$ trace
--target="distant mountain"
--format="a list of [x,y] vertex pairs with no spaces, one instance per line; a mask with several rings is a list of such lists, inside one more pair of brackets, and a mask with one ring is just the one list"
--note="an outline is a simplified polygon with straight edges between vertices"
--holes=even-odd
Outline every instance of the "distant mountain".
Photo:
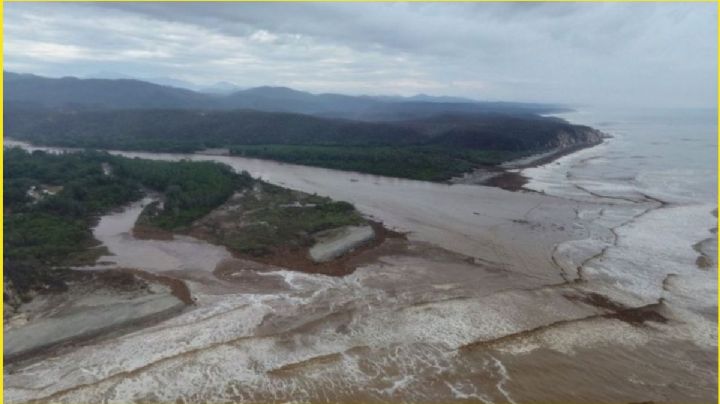
[[460,97],[442,96],[434,96],[423,94],[418,94],[414,96],[408,97],[410,101],[434,102],[441,103],[473,103],[478,101],[467,98]]
[[189,90],[196,91],[200,91],[202,87],[194,83],[182,80],[166,77],[139,77],[134,79],[164,86],[173,87]]
[[4,102],[9,103],[20,103],[52,108],[105,109],[183,108],[196,108],[212,102],[211,97],[188,90],[167,86],[163,86],[133,79],[80,79],[73,77],[49,78],[28,74],[20,74],[4,72]]
[[[108,79],[112,80],[119,79],[139,79],[136,77],[132,76],[122,73],[111,71],[104,70],[100,71],[90,74],[88,74],[77,78],[86,79]],[[146,81],[151,81],[150,79]]]
[[[178,87],[176,88],[202,92],[204,87],[187,81],[166,77],[155,77],[133,76],[113,71],[99,71],[94,73],[85,75],[77,78],[84,79],[103,79],[114,80],[123,79],[143,81],[154,84],[165,86]],[[239,90],[239,88],[235,88],[228,92]],[[212,93],[209,90],[208,93]]]
[[362,112],[386,104],[382,102],[368,98],[334,94],[314,94],[285,87],[277,87],[263,86],[239,91],[228,95],[220,101],[223,107],[227,109],[241,108],[277,112],[288,112],[330,117],[354,119],[363,119]]
[[438,97],[423,95],[408,98],[355,96],[336,94],[314,94],[283,87],[257,87],[225,94],[221,92],[205,93],[133,79],[80,79],[72,77],[58,78],[49,78],[33,75],[4,72],[5,86],[4,92],[5,102],[49,108],[89,110],[116,109],[147,109],[151,108],[168,109],[252,109],[260,111],[299,113],[327,117],[369,121],[392,121],[423,118],[446,114],[505,113],[523,114],[552,112],[563,109],[555,105],[515,103],[479,102],[451,97]]
[[381,101],[394,102],[409,102],[415,101],[439,103],[477,103],[479,101],[468,98],[447,96],[435,96],[424,94],[419,94],[407,97],[401,96],[368,96]]
[[208,86],[198,86],[197,91],[204,93],[225,95],[240,91],[244,89],[233,83],[225,81],[220,81]]
[[522,114],[533,113],[542,113],[562,110],[559,106],[525,103],[487,102],[457,102],[455,97],[437,97],[422,95],[411,97],[386,97],[352,96],[330,93],[314,94],[285,87],[275,87],[263,86],[235,92],[217,101],[223,109],[245,108],[262,111],[299,113],[325,117],[367,121],[395,121],[424,118],[440,115],[453,114],[504,113]]

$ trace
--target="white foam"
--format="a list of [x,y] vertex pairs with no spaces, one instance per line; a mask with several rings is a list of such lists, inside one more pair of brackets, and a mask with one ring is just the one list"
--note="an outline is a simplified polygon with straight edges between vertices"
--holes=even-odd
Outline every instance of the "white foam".
[[[462,400],[471,400],[476,399],[484,403],[488,404],[492,403],[491,399],[485,395],[478,392],[476,386],[472,384],[458,383],[452,384],[446,381],[445,380],[445,385],[449,388],[454,398]],[[465,389],[472,390],[469,392],[462,391]]]
[[497,388],[502,394],[508,402],[512,404],[517,404],[511,397],[507,390],[505,388],[505,383],[509,381],[510,377],[505,367],[502,362],[493,356],[490,356],[495,366],[498,370],[501,377],[500,381],[496,385]]
[[[699,254],[691,247],[694,243],[707,237],[709,224],[714,219],[709,213],[712,207],[707,204],[669,207],[652,211],[633,222],[615,230],[619,238],[616,246],[608,250],[604,257],[589,264],[604,281],[611,282],[623,290],[633,293],[648,303],[654,302],[663,296],[663,281],[669,274],[705,280],[712,283],[714,271],[699,271],[695,262]],[[708,301],[714,298],[713,294],[698,295],[704,291],[700,289],[692,292],[696,299]]]
[[589,198],[587,193],[577,189],[567,179],[569,171],[574,165],[582,161],[601,156],[607,151],[607,142],[593,147],[585,149],[563,156],[552,162],[544,165],[528,168],[521,171],[522,175],[528,178],[528,183],[523,187],[548,194],[569,197]]

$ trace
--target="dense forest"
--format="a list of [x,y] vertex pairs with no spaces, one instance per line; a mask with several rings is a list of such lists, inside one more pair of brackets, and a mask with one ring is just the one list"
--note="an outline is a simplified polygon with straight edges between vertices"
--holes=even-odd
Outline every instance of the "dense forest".
[[26,140],[39,144],[73,147],[160,151],[194,151],[209,147],[218,147],[233,144],[290,144],[363,145],[408,144],[423,142],[424,136],[416,131],[383,123],[372,123],[320,118],[298,114],[262,112],[249,110],[225,111],[153,110],[89,111],[72,112],[11,108],[6,111],[5,136]]
[[560,119],[529,115],[486,114],[467,115],[444,115],[418,120],[391,122],[368,122],[321,118],[300,114],[264,112],[248,110],[222,111],[187,110],[127,110],[65,111],[27,108],[15,105],[7,105],[5,123],[5,136],[41,144],[71,147],[106,148],[163,151],[183,150],[193,151],[208,147],[235,145],[279,144],[294,145],[372,146],[440,145],[449,148],[466,148],[508,151],[523,151],[560,146],[562,142],[585,142],[599,136],[599,132],[586,126],[574,125]]
[[165,201],[164,208],[153,220],[158,227],[171,230],[185,226],[223,203],[234,191],[252,185],[254,180],[246,173],[236,174],[227,166],[210,162],[166,162],[124,158],[98,152],[53,154],[37,151],[30,153],[19,148],[6,148],[4,158],[4,273],[21,296],[36,287],[58,286],[62,283],[54,273],[64,266],[91,263],[100,251],[92,251],[98,245],[90,230],[102,213],[140,198],[147,189],[163,193]]
[[242,189],[252,186],[254,179],[246,172],[236,174],[230,167],[212,162],[192,162],[186,161],[172,162],[137,159],[130,159],[113,156],[111,160],[115,175],[121,178],[125,178],[135,181],[143,187],[162,193],[164,198],[163,209],[153,216],[151,224],[160,228],[168,230],[174,230],[187,226],[193,221],[205,215],[213,209],[225,202],[236,190]]
[[523,155],[518,152],[457,149],[429,146],[414,146],[398,147],[390,146],[368,147],[340,146],[255,145],[230,147],[231,154],[240,156],[276,160],[296,164],[308,165],[341,170],[355,171],[365,173],[428,181],[442,181],[462,174],[480,165],[492,165]]

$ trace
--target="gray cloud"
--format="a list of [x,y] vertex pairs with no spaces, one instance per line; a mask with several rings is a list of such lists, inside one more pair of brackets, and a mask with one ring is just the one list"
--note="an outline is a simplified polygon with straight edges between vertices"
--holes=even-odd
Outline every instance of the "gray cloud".
[[8,3],[5,7],[5,69],[51,75],[89,75],[110,71],[138,77],[164,77],[204,84],[227,80],[242,85],[285,85],[316,92],[411,94],[420,92],[474,97],[479,99],[541,101],[593,104],[674,106],[712,106],[716,105],[717,27],[715,4],[519,3],[169,3]]

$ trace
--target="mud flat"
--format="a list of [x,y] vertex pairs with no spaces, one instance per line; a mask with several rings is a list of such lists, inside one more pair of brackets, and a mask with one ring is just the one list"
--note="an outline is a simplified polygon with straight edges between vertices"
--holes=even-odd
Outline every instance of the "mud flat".
[[186,304],[175,296],[169,288],[161,284],[146,282],[129,273],[106,273],[96,275],[77,275],[78,282],[71,284],[67,291],[38,295],[31,301],[20,306],[14,316],[4,325],[4,359],[6,363],[40,354],[46,354],[49,349],[65,343],[75,343],[93,338],[109,332],[164,319],[184,309]]

